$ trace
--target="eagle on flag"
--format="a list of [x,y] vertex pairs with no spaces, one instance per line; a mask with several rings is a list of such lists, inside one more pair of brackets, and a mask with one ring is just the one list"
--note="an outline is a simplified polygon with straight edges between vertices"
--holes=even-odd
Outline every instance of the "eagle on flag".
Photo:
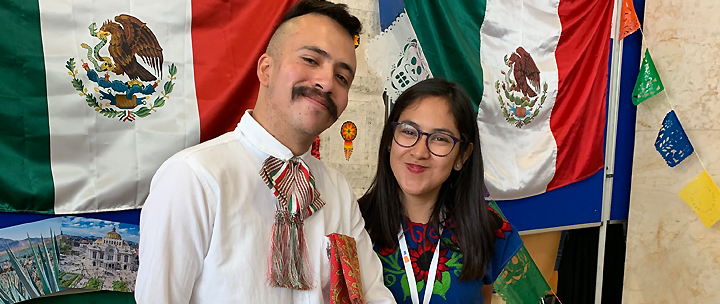
[[156,75],[162,76],[162,72],[161,67],[163,63],[162,49],[159,44],[155,35],[145,24],[137,18],[126,14],[122,14],[113,18],[117,23],[108,20],[102,26],[97,34],[99,39],[106,39],[111,35],[110,44],[108,50],[114,62],[115,68],[112,70],[118,75],[126,74],[130,79],[139,79],[143,81],[153,81],[157,79],[153,73],[151,73],[137,61],[136,54],[147,64],[154,69]]

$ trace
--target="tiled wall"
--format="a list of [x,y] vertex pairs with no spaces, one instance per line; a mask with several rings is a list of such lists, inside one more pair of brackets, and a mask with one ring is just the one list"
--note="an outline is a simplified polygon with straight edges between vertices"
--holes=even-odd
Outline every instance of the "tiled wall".
[[[321,158],[325,164],[338,170],[344,174],[354,189],[356,196],[361,196],[369,186],[376,171],[378,147],[385,115],[385,108],[382,98],[383,87],[380,77],[375,74],[368,65],[365,59],[365,49],[369,40],[380,32],[378,1],[364,0],[335,0],[334,2],[347,4],[351,13],[359,18],[363,26],[363,32],[360,39],[360,46],[356,49],[357,61],[357,69],[355,79],[351,87],[348,106],[336,123],[321,135]],[[354,149],[349,161],[345,159],[343,147],[344,142],[340,135],[340,128],[343,122],[350,120],[358,127],[358,134],[353,143]]]
[[716,184],[720,184],[720,101],[718,93],[720,75],[720,0],[647,0],[645,11],[645,45],[649,48],[666,89],[667,94],[697,153],[673,168],[668,167],[653,145],[664,116],[671,108],[664,92],[638,105],[633,172],[623,298],[623,303],[720,303],[720,224],[706,228],[692,210],[678,195],[681,189],[702,172],[703,168],[696,155],[700,155],[702,161]]

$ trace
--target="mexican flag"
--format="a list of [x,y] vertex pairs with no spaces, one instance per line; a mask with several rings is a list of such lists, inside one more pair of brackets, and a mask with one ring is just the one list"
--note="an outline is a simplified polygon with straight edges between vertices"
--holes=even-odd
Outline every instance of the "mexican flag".
[[3,29],[0,33],[0,95],[4,100],[0,112],[3,123],[0,139],[0,211],[66,214],[139,208],[147,196],[151,177],[163,161],[178,151],[233,129],[245,110],[254,106],[259,85],[255,71],[257,60],[264,51],[276,23],[295,0],[274,1],[272,6],[261,0],[140,1],[132,0],[63,1],[53,0],[6,0],[0,3],[0,16],[3,20]]
[[612,10],[612,1],[576,0],[448,0],[444,1],[426,0],[380,0],[380,9],[382,33],[369,43],[366,55],[369,64],[382,77],[385,88],[385,100],[389,107],[400,93],[413,84],[430,77],[442,77],[460,83],[466,90],[476,106],[484,165],[486,185],[493,199],[504,200],[533,196],[589,177],[603,168],[605,111]]

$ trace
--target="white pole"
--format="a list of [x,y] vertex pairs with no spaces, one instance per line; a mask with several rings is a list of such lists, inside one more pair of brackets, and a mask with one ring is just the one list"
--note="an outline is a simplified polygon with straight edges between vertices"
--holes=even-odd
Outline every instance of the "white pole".
[[623,42],[618,39],[620,29],[619,25],[622,17],[622,10],[623,0],[614,0],[614,9],[612,35],[613,44],[610,72],[609,97],[607,117],[607,130],[605,148],[605,177],[603,185],[603,192],[601,218],[601,223],[599,235],[597,267],[595,298],[595,304],[601,304],[603,281],[603,275],[607,229],[610,218],[615,158],[616,141],[617,133],[617,124],[619,101],[620,81],[622,62],[622,58]]

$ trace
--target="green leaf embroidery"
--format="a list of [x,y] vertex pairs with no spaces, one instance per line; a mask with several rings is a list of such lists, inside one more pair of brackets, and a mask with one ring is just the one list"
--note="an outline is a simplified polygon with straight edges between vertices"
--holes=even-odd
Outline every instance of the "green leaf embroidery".
[[461,259],[463,255],[461,253],[453,251],[450,259],[444,264],[448,266],[448,267],[455,268],[459,269],[462,268],[462,264],[458,263],[459,259]]
[[147,107],[143,107],[141,108],[135,112],[136,115],[140,117],[146,117],[150,115],[151,114],[150,109],[147,108]]
[[[169,72],[171,77],[176,75],[177,71],[177,69],[174,63],[170,65]],[[547,84],[546,85],[547,87]]]
[[75,69],[75,63],[74,58],[70,58],[67,62],[66,65],[66,69],[67,67],[69,71],[73,72]]
[[393,274],[384,274],[384,277],[385,285],[389,287],[390,286],[394,285],[397,279],[397,277]]
[[103,115],[109,118],[114,118],[121,114],[122,112],[116,110],[111,108],[104,108],[99,111],[102,115]]
[[91,107],[98,108],[99,110],[100,106],[97,102],[96,98],[92,95],[91,94],[87,94],[85,100],[86,98],[86,103]]
[[82,81],[76,78],[75,77],[72,81],[73,87],[78,91],[83,92],[83,86]]
[[397,270],[403,270],[404,273],[404,268],[401,268],[399,264],[398,259],[399,250],[394,253],[393,254],[386,257],[378,253],[376,253],[378,257],[392,268],[392,269]]
[[446,298],[446,294],[450,287],[451,279],[451,277],[449,271],[445,271],[443,272],[442,273],[442,283],[438,280],[435,281],[433,289],[433,294],[435,294],[440,295],[443,299],[447,300]]
[[165,101],[163,97],[158,97],[154,102],[153,107],[160,107],[164,106],[165,102]]
[[172,92],[174,85],[172,82],[166,82],[164,86],[165,94],[170,94]]
[[403,301],[405,301],[410,294],[409,288],[409,284],[407,279],[407,275],[405,274],[403,274],[403,275],[400,280],[401,280],[401,285],[403,292],[404,298],[403,296]]

